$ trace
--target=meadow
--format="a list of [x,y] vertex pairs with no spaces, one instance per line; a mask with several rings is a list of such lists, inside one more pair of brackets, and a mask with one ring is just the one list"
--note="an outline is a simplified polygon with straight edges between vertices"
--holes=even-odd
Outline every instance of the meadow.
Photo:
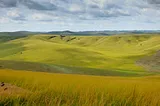
[[26,106],[160,106],[160,91],[159,93],[160,86],[160,76],[136,77],[107,77],[79,75],[60,74],[56,74],[39,72],[22,71],[8,70],[0,70],[1,72],[0,76],[0,80],[17,86],[22,88],[10,89],[13,87],[8,87],[8,91],[0,91],[1,96],[0,97],[0,105],[3,106],[3,105],[10,106],[15,105],[15,106],[19,105]]
[[66,36],[43,34],[35,34],[37,35],[11,36],[10,35],[4,36],[0,35],[0,83],[4,82],[5,86],[0,86],[0,106],[13,106],[11,105],[20,106],[70,106],[160,106],[160,56],[160,38],[159,34],[130,34],[106,36],[96,35],[98,36],[72,36],[66,35]]
[[[127,35],[99,36],[66,36],[62,37],[58,35],[46,35],[40,34],[42,35],[37,35],[23,36],[20,38],[7,39],[11,37],[3,37],[0,44],[0,62],[4,68],[25,70],[40,71],[44,70],[45,71],[63,73],[78,74],[101,75],[113,75],[115,76],[120,75],[139,76],[149,74],[153,74],[146,71],[145,65],[136,63],[144,57],[149,57],[156,53],[160,48],[160,38],[158,34]],[[153,67],[149,67],[149,72],[154,72],[160,69],[158,65]],[[21,64],[22,67],[17,68],[17,64]],[[36,67],[30,65],[32,64],[36,65]],[[154,67],[158,67],[155,70]]]

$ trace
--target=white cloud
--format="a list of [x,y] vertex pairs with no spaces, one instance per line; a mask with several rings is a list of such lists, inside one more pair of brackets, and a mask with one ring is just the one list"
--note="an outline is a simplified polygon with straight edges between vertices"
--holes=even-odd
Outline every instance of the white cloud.
[[29,15],[28,19],[30,20],[41,21],[52,21],[58,19],[59,19],[59,17],[55,15],[51,14],[39,13],[35,13],[31,15],[31,18]]
[[52,18],[44,14],[39,13],[35,13],[32,15],[32,19],[35,20],[41,20],[50,18]]
[[7,12],[7,16],[10,17],[19,17],[20,15],[19,11],[17,10],[11,10]]
[[83,12],[84,10],[84,9],[81,5],[75,4],[71,4],[70,8],[69,6],[69,11],[72,12]]
[[0,17],[0,23],[3,24],[11,22],[9,21],[11,20],[5,17]]

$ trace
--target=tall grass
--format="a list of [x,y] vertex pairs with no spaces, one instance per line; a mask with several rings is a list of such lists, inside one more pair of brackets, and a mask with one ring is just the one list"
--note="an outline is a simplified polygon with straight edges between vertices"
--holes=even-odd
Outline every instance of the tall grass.
[[4,70],[0,70],[0,80],[17,86],[22,88],[26,91],[19,94],[11,93],[7,95],[0,95],[0,106],[6,105],[10,105],[39,106],[160,106],[160,78],[159,76],[145,77],[109,77],[89,76],[71,75],[59,74],[55,74],[32,72],[22,71]]

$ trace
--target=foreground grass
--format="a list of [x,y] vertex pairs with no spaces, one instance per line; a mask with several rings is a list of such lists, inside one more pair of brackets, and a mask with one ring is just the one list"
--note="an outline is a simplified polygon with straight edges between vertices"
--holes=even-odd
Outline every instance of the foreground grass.
[[136,77],[110,77],[88,76],[73,75],[57,74],[53,74],[38,72],[19,71],[9,70],[0,70],[0,80],[17,86],[23,88],[26,92],[18,94],[11,93],[7,95],[0,95],[0,105],[25,105],[29,106],[33,105],[37,106],[41,105],[48,106],[159,106],[160,102],[160,76]]

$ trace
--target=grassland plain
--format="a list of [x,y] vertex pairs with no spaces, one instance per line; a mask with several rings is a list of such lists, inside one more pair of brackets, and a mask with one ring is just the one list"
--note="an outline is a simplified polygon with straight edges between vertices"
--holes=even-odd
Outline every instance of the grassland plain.
[[[0,75],[0,80],[18,87],[18,89],[22,89],[17,94],[14,93],[15,91],[9,88],[5,91],[1,90],[0,93],[1,94],[0,99],[0,105],[3,106],[3,105],[10,106],[14,105],[16,106],[20,105],[25,106],[160,106],[160,76],[137,77],[107,77],[79,75],[59,74],[48,73],[38,72],[23,71],[7,70],[0,70],[1,74]],[[20,92],[22,90],[25,92]]]
[[[32,63],[37,65],[37,67],[43,67],[44,71],[56,72],[65,73],[70,73],[98,75],[124,75],[128,76],[133,75],[133,76],[138,75],[147,75],[153,73],[148,73],[145,68],[135,63],[143,57],[147,57],[157,52],[160,48],[160,36],[157,34],[143,34],[141,35],[125,35],[103,36],[64,36],[62,37],[58,35],[35,35],[29,36],[7,41],[5,40],[1,43],[0,47],[2,51],[0,51],[0,59],[3,66],[1,68],[19,69],[22,70],[42,71],[41,69],[35,70],[34,66],[30,68],[25,68],[28,66],[29,67]],[[23,67],[19,68],[15,68],[18,61]],[[92,69],[94,71],[88,71]],[[10,63],[8,65],[7,61]],[[154,72],[154,70],[151,71]]]
[[[8,105],[36,106],[160,106],[160,90],[159,61],[160,39],[159,34],[150,34],[142,35],[125,35],[103,36],[70,36],[48,35],[37,35],[14,37],[11,38],[7,37],[0,37],[0,82],[5,82],[5,86],[0,87],[0,106]],[[92,75],[103,75],[101,76],[90,76]],[[52,73],[44,73],[46,72],[54,72]],[[32,71],[39,71],[37,72],[30,72]],[[77,75],[82,74],[84,75]]]

